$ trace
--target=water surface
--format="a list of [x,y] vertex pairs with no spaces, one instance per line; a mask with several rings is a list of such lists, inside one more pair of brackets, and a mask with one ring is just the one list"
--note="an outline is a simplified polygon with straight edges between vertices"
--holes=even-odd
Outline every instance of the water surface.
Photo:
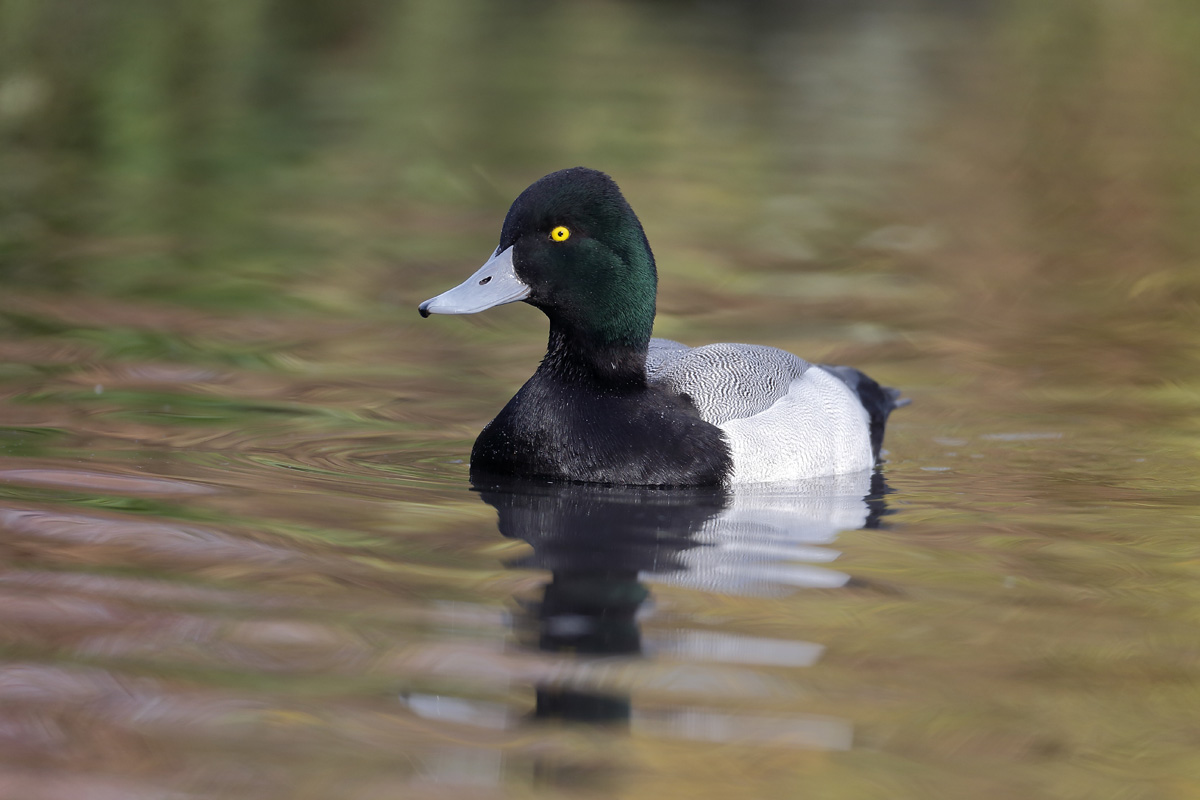
[[[1200,167],[1195,149],[1198,31],[1186,4],[969,7],[931,2],[834,4],[249,2],[217,9],[111,2],[8,3],[0,8],[0,798],[747,797],[1200,798],[1200,656],[1197,524]],[[690,343],[747,340],[861,368],[915,400],[893,418],[881,472],[780,490],[728,494],[523,485],[471,487],[466,462],[475,435],[533,370],[545,344],[545,319],[524,305],[469,318],[418,319],[415,304],[466,277],[492,250],[507,203],[536,176],[580,162],[613,173],[643,220],[660,265],[658,334]]]

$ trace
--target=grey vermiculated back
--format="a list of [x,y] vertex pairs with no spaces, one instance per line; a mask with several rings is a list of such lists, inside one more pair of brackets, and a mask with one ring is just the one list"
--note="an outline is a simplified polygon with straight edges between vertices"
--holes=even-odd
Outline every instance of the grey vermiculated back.
[[651,340],[646,369],[649,383],[690,396],[702,419],[719,426],[729,447],[734,468],[729,478],[731,485],[797,480],[869,469],[875,461],[870,435],[871,421],[855,390],[846,381],[846,377],[809,363],[785,351],[766,346],[720,343],[693,348],[668,340]]
[[650,342],[646,365],[648,382],[689,395],[703,419],[717,425],[732,420],[752,416],[766,410],[787,394],[792,382],[814,366],[788,352],[768,346],[726,343],[713,344],[692,348],[672,340],[654,338]]

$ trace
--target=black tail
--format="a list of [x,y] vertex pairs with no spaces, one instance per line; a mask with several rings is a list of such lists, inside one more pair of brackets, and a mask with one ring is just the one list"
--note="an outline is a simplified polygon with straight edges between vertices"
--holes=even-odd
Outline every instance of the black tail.
[[887,420],[891,412],[910,403],[910,399],[900,397],[901,393],[898,389],[882,386],[862,372],[851,367],[827,365],[819,365],[824,369],[836,376],[857,394],[862,404],[868,413],[870,422],[870,437],[874,458],[878,460]]

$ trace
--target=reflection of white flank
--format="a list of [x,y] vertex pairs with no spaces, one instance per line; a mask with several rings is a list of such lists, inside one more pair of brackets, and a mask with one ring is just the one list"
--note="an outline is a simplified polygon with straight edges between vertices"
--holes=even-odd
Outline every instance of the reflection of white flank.
[[717,516],[705,523],[693,537],[699,546],[679,554],[684,570],[646,575],[646,579],[728,593],[757,594],[780,594],[791,587],[832,588],[843,586],[850,577],[844,573],[821,566],[811,566],[811,562],[827,563],[839,557],[837,551],[818,546],[833,542],[840,531],[862,528],[870,512],[864,499],[870,490],[870,471],[778,484],[760,484],[738,487],[730,497],[728,506]]
[[742,636],[719,632],[679,630],[659,638],[652,635],[644,638],[644,644],[647,650],[653,650],[656,655],[665,655],[688,662],[713,661],[724,663],[787,667],[808,667],[816,663],[825,650],[823,645],[809,642]]
[[692,710],[669,712],[643,712],[635,709],[632,718],[632,730],[637,734],[702,741],[736,744],[752,744],[825,750],[849,750],[853,742],[853,729],[849,722],[838,718],[803,715],[789,715],[767,716],[731,714]]
[[399,698],[409,709],[422,718],[499,730],[505,729],[511,726],[511,716],[509,707],[502,704],[471,700],[452,696],[409,693]]

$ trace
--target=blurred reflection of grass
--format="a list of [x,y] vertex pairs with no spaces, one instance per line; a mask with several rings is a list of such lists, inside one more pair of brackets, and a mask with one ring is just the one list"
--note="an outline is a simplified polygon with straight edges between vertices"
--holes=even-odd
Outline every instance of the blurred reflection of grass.
[[[680,14],[645,3],[568,3],[549,8],[521,2],[254,2],[198,8],[183,2],[142,5],[111,0],[80,9],[68,2],[6,3],[0,14],[7,45],[0,67],[0,131],[6,180],[0,190],[0,261],[5,279],[50,288],[143,295],[209,305],[271,308],[304,296],[343,308],[367,305],[383,274],[405,259],[478,257],[487,251],[506,203],[532,176],[583,161],[614,171],[652,207],[659,200],[679,204],[683,236],[723,240],[765,223],[755,192],[795,139],[774,117],[792,97],[771,70],[745,58],[745,50],[768,49],[764,21],[744,10]],[[769,236],[775,250],[808,250],[778,230]],[[767,14],[797,28],[792,12],[777,9]]]
[[[883,210],[895,197],[885,172],[909,158],[969,159],[975,181],[951,208],[927,209],[956,235],[1005,236],[1005,257],[938,269],[941,279],[1073,286],[1067,305],[1195,308],[1198,294],[1200,166],[1192,140],[1200,110],[1181,99],[1195,94],[1199,31],[1186,4],[1017,4],[993,12],[988,49],[973,57],[930,42],[970,16],[938,5],[888,14],[820,11],[819,4],[758,3],[739,9],[626,3],[424,2],[256,0],[218,4],[51,1],[0,6],[0,279],[12,283],[251,310],[302,308],[312,302],[344,312],[372,311],[439,261],[469,264],[487,254],[505,204],[530,178],[581,161],[614,171],[643,210],[667,280],[691,274],[689,251],[735,276],[744,269],[834,260],[877,225],[905,215]],[[915,68],[922,52],[939,53],[965,66],[946,85],[978,94],[976,118],[922,152],[918,141],[934,83]]]

